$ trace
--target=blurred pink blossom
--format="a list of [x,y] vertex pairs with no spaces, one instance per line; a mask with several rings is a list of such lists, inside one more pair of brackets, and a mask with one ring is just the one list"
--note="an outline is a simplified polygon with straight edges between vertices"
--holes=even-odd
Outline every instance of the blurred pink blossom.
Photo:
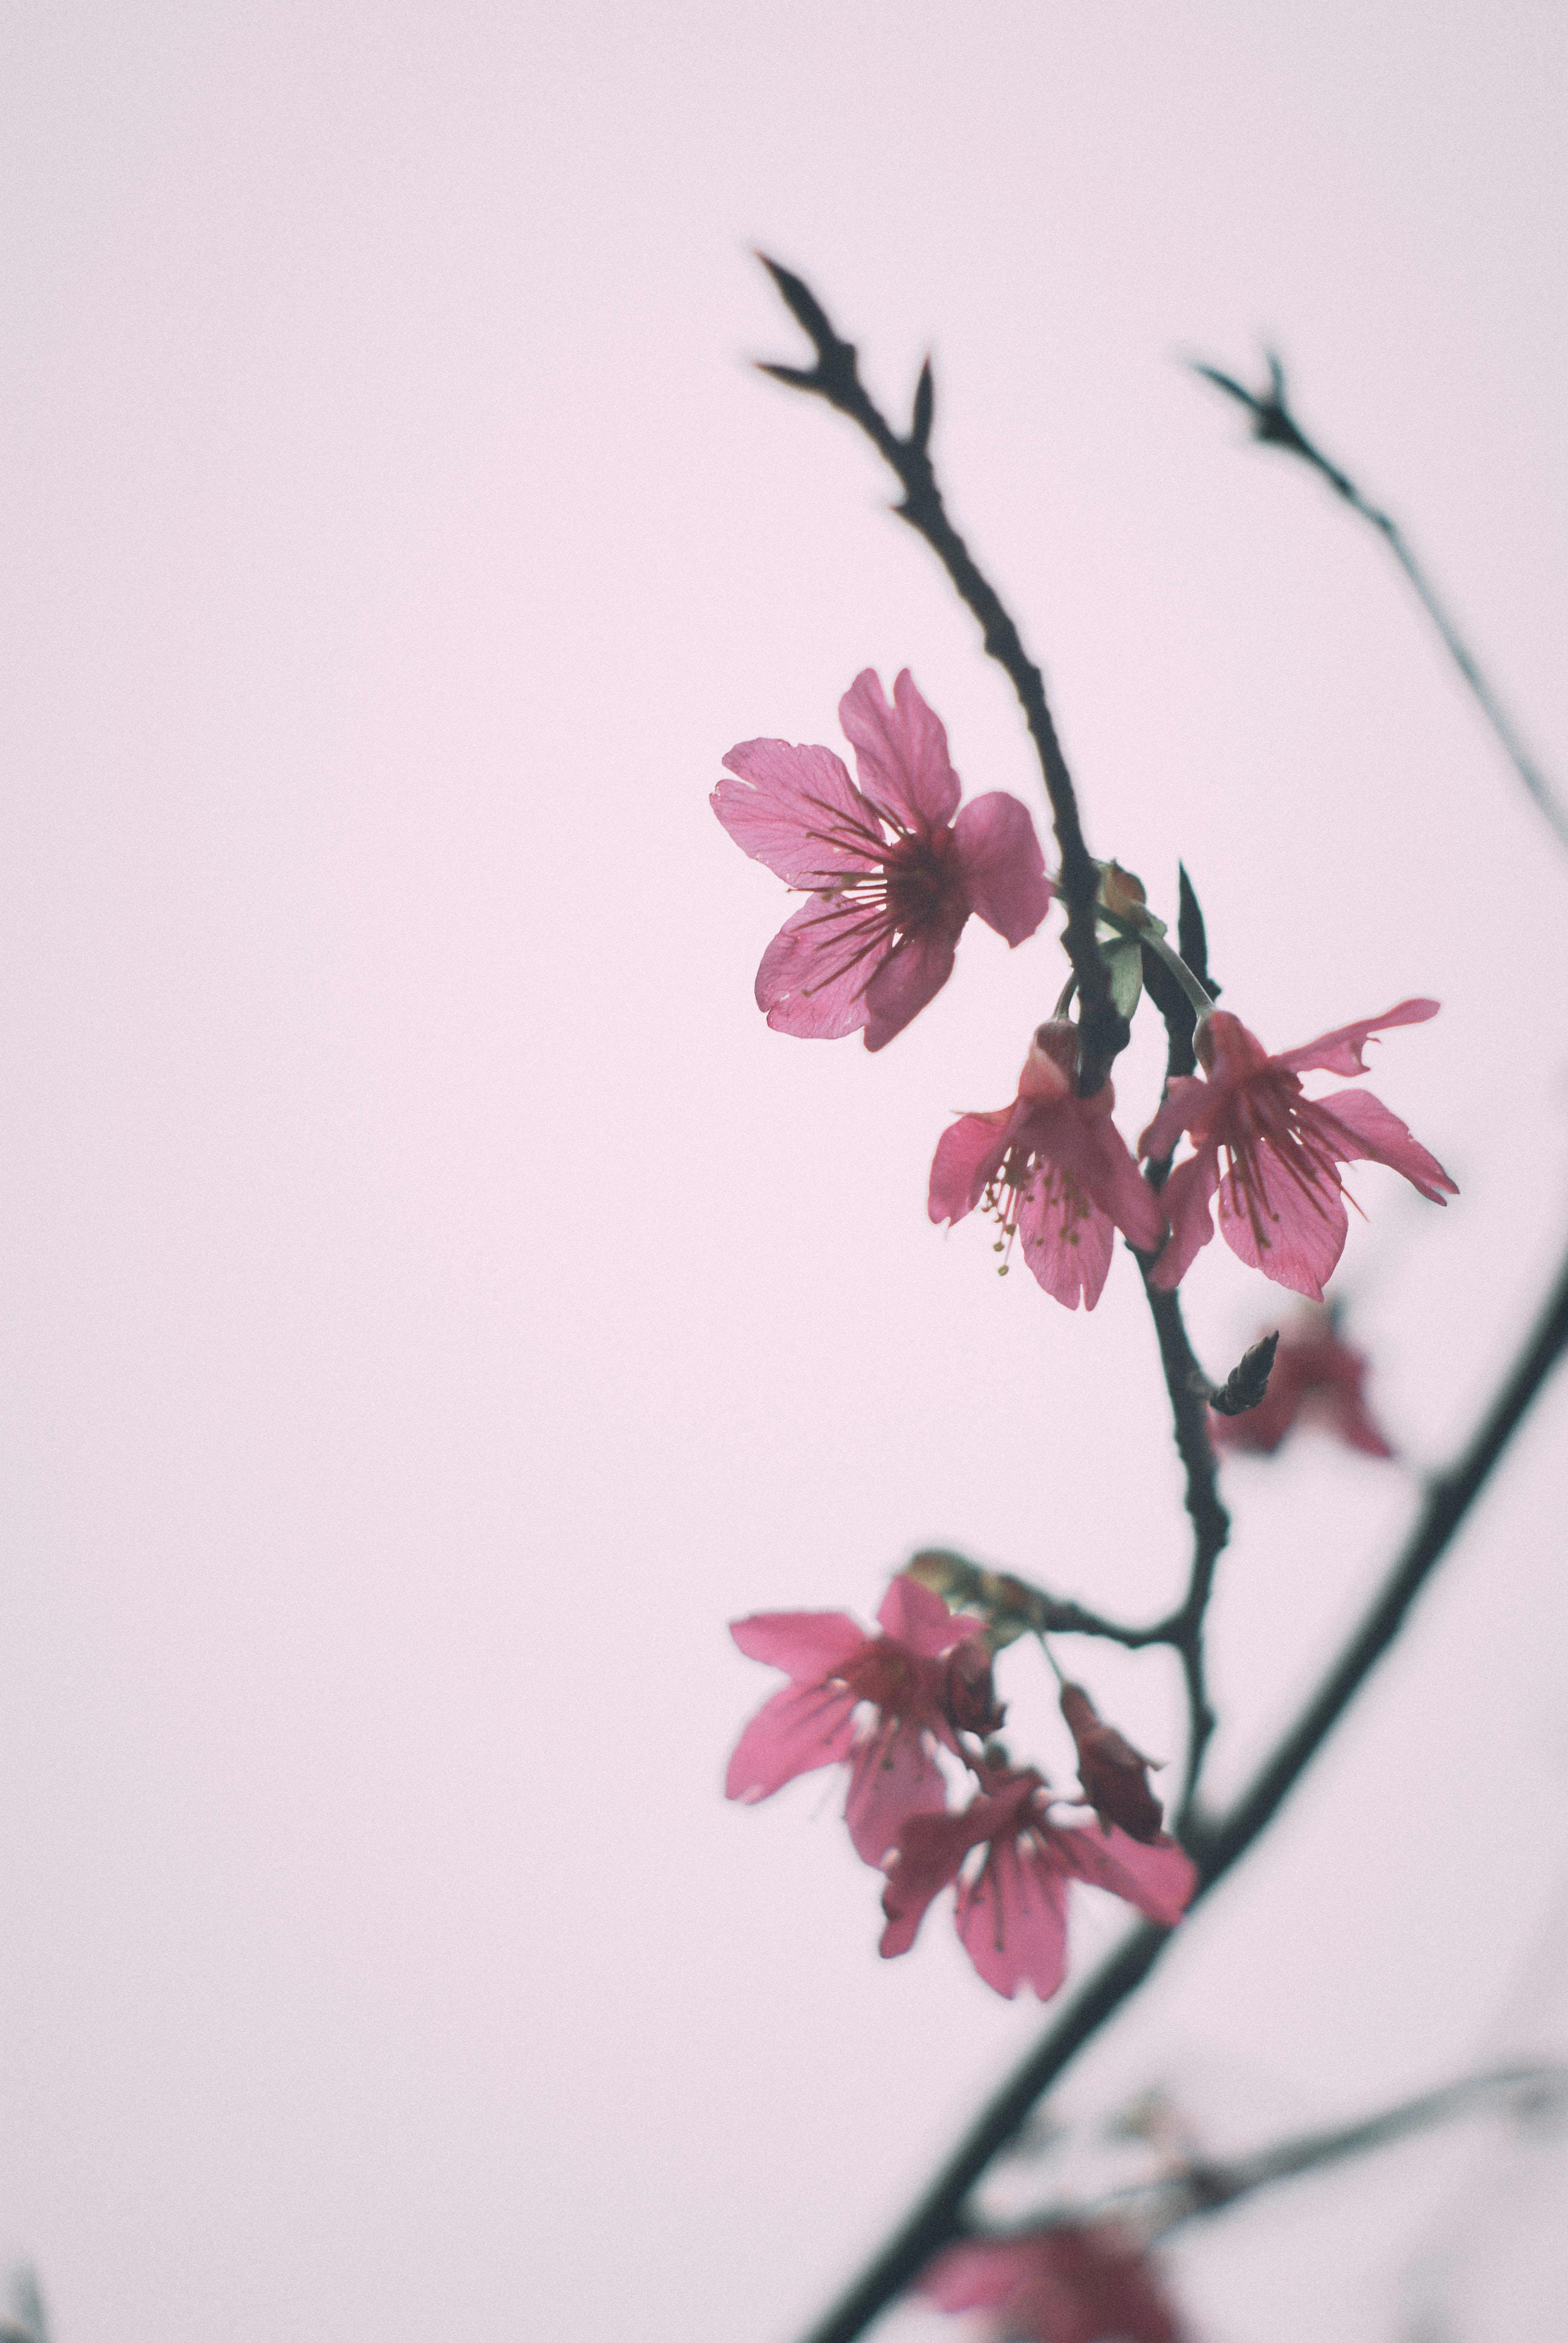
[[1133,2237],[1112,2224],[1065,2224],[1012,2238],[961,2240],[943,2252],[923,2274],[918,2289],[943,2311],[985,2310],[993,2314],[987,2330],[1004,2343],[1182,2343],[1187,2332],[1164,2293],[1152,2260]]
[[[1111,1891],[1167,1927],[1178,1921],[1198,1883],[1193,1865],[1177,1843],[1162,1835],[1143,1845],[1121,1830],[1062,1825],[1050,1820],[1047,1785],[1035,1769],[983,1764],[978,1768],[980,1788],[968,1807],[958,1813],[915,1812],[902,1825],[882,1901],[887,1922],[879,1948],[886,1958],[909,1950],[930,1904],[948,1886],[956,1886],[957,1931],[980,1976],[999,1993],[1011,1998],[1027,1981],[1042,2001],[1056,1992],[1065,1973],[1068,1887],[1073,1878]],[[965,1860],[980,1846],[986,1850],[978,1868],[964,1875]]]
[[1210,1208],[1218,1190],[1220,1230],[1236,1256],[1278,1282],[1317,1301],[1342,1252],[1348,1227],[1338,1164],[1369,1159],[1397,1170],[1431,1201],[1442,1202],[1458,1189],[1434,1157],[1413,1139],[1405,1124],[1368,1092],[1344,1090],[1313,1102],[1304,1097],[1299,1074],[1314,1068],[1350,1075],[1366,1071],[1362,1051],[1369,1037],[1379,1029],[1425,1021],[1437,1013],[1437,1002],[1417,998],[1273,1057],[1234,1015],[1217,1010],[1200,1021],[1195,1046],[1207,1078],[1178,1077],[1139,1144],[1141,1155],[1166,1156],[1185,1130],[1196,1151],[1172,1172],[1162,1192],[1173,1232],[1152,1273],[1156,1287],[1173,1289],[1214,1231]]
[[867,1049],[883,1048],[932,999],[951,973],[958,937],[972,911],[1016,947],[1039,929],[1053,892],[1029,810],[1008,793],[987,793],[958,810],[961,785],[950,761],[944,728],[904,670],[897,677],[890,708],[874,670],[859,675],[839,706],[840,722],[856,752],[859,788],[832,749],[762,739],[739,743],[723,760],[733,779],[721,779],[710,800],[719,820],[742,850],[812,899],[786,922],[762,957],[755,994],[771,1027],[800,1037],[840,1038],[864,1027]]
[[895,1577],[877,1614],[884,1633],[869,1635],[850,1615],[839,1613],[761,1614],[732,1623],[730,1632],[742,1653],[787,1672],[791,1683],[770,1699],[744,1729],[727,1769],[727,1796],[755,1804],[802,1773],[841,1761],[851,1768],[845,1817],[857,1851],[869,1865],[879,1865],[909,1816],[946,1807],[946,1785],[935,1754],[938,1743],[961,1755],[947,1710],[948,1655],[964,1640],[980,1634],[980,1621],[955,1616],[936,1593],[902,1575]]
[[1165,1215],[1111,1121],[1114,1091],[1109,1081],[1086,1100],[1076,1091],[1077,1031],[1068,1020],[1053,1020],[1037,1028],[1012,1105],[994,1111],[965,1114],[944,1132],[934,1155],[928,1207],[932,1221],[956,1222],[980,1205],[1002,1229],[999,1250],[1020,1240],[1025,1261],[1040,1285],[1066,1307],[1093,1309],[1102,1291],[1111,1260],[1114,1224],[1144,1252],[1157,1249],[1165,1238]]
[[1386,1460],[1395,1453],[1368,1409],[1363,1392],[1369,1365],[1365,1354],[1339,1339],[1331,1309],[1308,1312],[1282,1331],[1264,1400],[1256,1407],[1234,1416],[1211,1412],[1210,1428],[1217,1445],[1271,1455],[1298,1423],[1318,1425],[1360,1452]]

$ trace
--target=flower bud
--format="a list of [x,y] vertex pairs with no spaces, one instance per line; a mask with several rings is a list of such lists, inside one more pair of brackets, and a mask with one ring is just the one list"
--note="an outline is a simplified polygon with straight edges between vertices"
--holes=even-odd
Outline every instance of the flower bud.
[[996,1701],[990,1647],[983,1634],[971,1634],[954,1646],[946,1658],[944,1704],[947,1715],[955,1729],[986,1738],[1000,1729],[1006,1708]]
[[1160,1835],[1163,1810],[1149,1786],[1146,1770],[1158,1763],[1141,1755],[1115,1728],[1101,1722],[1086,1691],[1070,1683],[1061,1687],[1060,1710],[1072,1734],[1078,1755],[1081,1786],[1105,1830],[1116,1825],[1139,1843],[1149,1844]]

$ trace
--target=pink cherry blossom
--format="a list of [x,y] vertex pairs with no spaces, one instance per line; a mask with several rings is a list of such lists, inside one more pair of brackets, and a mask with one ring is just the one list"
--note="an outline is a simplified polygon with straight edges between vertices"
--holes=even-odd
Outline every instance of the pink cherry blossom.
[[[956,1929],[978,1972],[998,1993],[1010,1999],[1026,1982],[1042,2001],[1057,1992],[1065,1973],[1068,1889],[1073,1878],[1109,1890],[1167,1927],[1179,1920],[1198,1884],[1194,1865],[1181,1847],[1163,1835],[1141,1845],[1119,1828],[1062,1825],[1050,1819],[1047,1787],[1038,1771],[982,1763],[977,1766],[980,1787],[968,1807],[957,1813],[916,1812],[902,1825],[882,1902],[887,1922],[879,1949],[889,1958],[908,1951],[931,1903],[946,1887],[956,1886]],[[985,1849],[978,1866],[965,1866],[973,1850]]]
[[1211,1412],[1209,1427],[1219,1446],[1266,1454],[1274,1453],[1297,1423],[1316,1424],[1361,1453],[1385,1459],[1395,1453],[1367,1407],[1363,1389],[1369,1367],[1365,1354],[1339,1339],[1332,1307],[1310,1311],[1282,1331],[1263,1402],[1237,1417]]
[[812,899],[788,920],[762,957],[755,994],[771,1027],[800,1037],[839,1038],[863,1028],[868,1050],[882,1049],[931,1000],[951,973],[958,937],[972,911],[1016,947],[1039,929],[1053,892],[1029,810],[1008,793],[989,792],[959,809],[960,782],[950,761],[945,730],[904,669],[897,678],[890,708],[874,670],[866,669],[839,702],[840,722],[856,752],[859,788],[833,750],[765,739],[739,743],[723,760],[733,779],[721,779],[710,800],[719,820],[742,850]]
[[1010,2238],[964,2238],[940,2255],[920,2278],[919,2290],[944,2312],[982,2310],[993,2314],[986,2330],[1000,2343],[1182,2343],[1187,2332],[1165,2294],[1151,2259],[1132,2235],[1112,2222],[1066,2223]]
[[850,1767],[845,1817],[857,1852],[871,1865],[879,1865],[909,1816],[946,1807],[946,1785],[935,1753],[939,1744],[961,1755],[947,1707],[948,1656],[963,1640],[981,1634],[979,1620],[954,1616],[938,1594],[902,1574],[894,1578],[877,1614],[884,1633],[871,1635],[843,1613],[762,1614],[732,1623],[730,1632],[742,1653],[787,1672],[790,1684],[767,1703],[743,1731],[729,1765],[725,1790],[730,1798],[755,1804],[802,1773],[841,1761]]
[[1069,1021],[1055,1019],[1037,1029],[1012,1105],[994,1111],[966,1114],[950,1127],[938,1144],[930,1176],[928,1208],[932,1221],[955,1223],[979,1205],[1002,1231],[996,1248],[1010,1255],[1015,1238],[1021,1242],[1024,1259],[1040,1284],[1066,1307],[1095,1307],[1110,1269],[1115,1225],[1141,1250],[1154,1252],[1166,1236],[1164,1213],[1111,1120],[1115,1093],[1109,1081],[1087,1100],[1076,1091],[1077,1030]]
[[1300,1074],[1313,1068],[1350,1075],[1366,1071],[1362,1051],[1369,1037],[1380,1029],[1425,1021],[1437,1013],[1437,1002],[1418,998],[1272,1057],[1238,1018],[1217,1010],[1200,1021],[1195,1046],[1207,1078],[1177,1078],[1139,1144],[1141,1155],[1168,1156],[1182,1131],[1191,1133],[1195,1151],[1173,1170],[1162,1192],[1172,1232],[1152,1275],[1158,1288],[1173,1289],[1214,1231],[1210,1208],[1218,1191],[1220,1229],[1233,1252],[1276,1282],[1317,1301],[1342,1251],[1348,1225],[1338,1164],[1368,1159],[1397,1170],[1431,1201],[1442,1202],[1458,1189],[1433,1156],[1415,1141],[1404,1124],[1369,1092],[1344,1090],[1313,1101],[1304,1097]]

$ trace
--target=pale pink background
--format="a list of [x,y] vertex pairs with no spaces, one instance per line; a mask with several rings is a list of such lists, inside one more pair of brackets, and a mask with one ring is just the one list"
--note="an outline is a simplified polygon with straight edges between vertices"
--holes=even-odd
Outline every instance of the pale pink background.
[[[883,1057],[769,1036],[750,1003],[752,966],[786,905],[706,809],[724,749],[758,731],[821,740],[857,668],[913,666],[971,787],[1035,787],[1010,695],[849,429],[747,371],[799,347],[746,249],[758,241],[809,273],[895,403],[935,348],[939,453],[958,514],[1044,658],[1091,831],[1169,902],[1179,852],[1198,879],[1227,996],[1276,1047],[1415,991],[1444,998],[1442,1020],[1389,1040],[1376,1084],[1463,1185],[1442,1216],[1372,1171],[1346,1264],[1387,1421],[1422,1468],[1461,1440],[1568,1224],[1567,870],[1382,558],[1304,474],[1258,452],[1178,361],[1286,347],[1304,414],[1408,519],[1544,758],[1564,770],[1564,15],[1542,3],[822,0],[783,5],[56,5],[7,13],[0,86],[7,319],[4,951],[5,1343],[0,2228],[41,2267],[62,2343],[377,2343],[389,2335],[783,2343],[849,2270],[1042,2018],[986,1994],[940,1924],[908,1962],[876,1962],[874,1885],[809,1785],[750,1815],[719,1801],[725,1748],[768,1681],[732,1653],[723,1619],[757,1605],[871,1604],[909,1545],[944,1536],[1126,1611],[1168,1600],[1185,1551],[1151,1338],[1125,1262],[1088,1323],[924,1221],[923,1171],[947,1111],[1000,1101],[1060,961],[974,933],[949,992]],[[1276,1834],[1194,1926],[1137,2012],[1073,2073],[1067,2103],[1088,2114],[1159,2077],[1227,2143],[1334,2117],[1506,2050],[1568,2051],[1560,1960],[1568,1850],[1560,1381],[1389,1665]],[[1549,2343],[1568,2278],[1564,2151],[1483,2131],[1278,2197],[1183,2250],[1181,2281],[1211,2343],[1384,2343],[1451,2296],[1463,2343]],[[1217,1785],[1235,1784],[1347,1621],[1415,1501],[1397,1474],[1303,1444],[1272,1472],[1242,1468],[1216,1619]],[[1228,1364],[1270,1298],[1215,1246],[1190,1280],[1197,1334]],[[1136,1738],[1173,1750],[1178,1712],[1163,1664],[1097,1655],[1094,1679]],[[1151,1044],[1120,1076],[1130,1130],[1156,1095]],[[1010,1687],[1060,1760],[1025,1658]]]

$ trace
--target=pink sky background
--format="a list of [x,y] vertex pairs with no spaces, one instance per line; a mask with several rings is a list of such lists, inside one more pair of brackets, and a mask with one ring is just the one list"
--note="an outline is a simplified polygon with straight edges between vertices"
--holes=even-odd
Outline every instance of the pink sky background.
[[[871,1607],[910,1547],[943,1539],[1129,1614],[1169,1601],[1187,1551],[1151,1331],[1125,1261],[1087,1322],[925,1220],[925,1169],[949,1111],[1001,1102],[1063,964],[971,927],[948,991],[884,1054],[774,1037],[751,1005],[752,970],[787,905],[707,809],[724,750],[756,733],[825,741],[857,669],[913,668],[970,789],[1038,786],[1011,695],[849,428],[748,371],[800,346],[747,248],[759,243],[809,276],[895,406],[935,352],[938,457],[956,514],[1043,661],[1096,852],[1119,855],[1170,910],[1180,854],[1198,882],[1227,1000],[1274,1048],[1419,992],[1445,1011],[1382,1046],[1373,1084],[1462,1183],[1446,1214],[1368,1169],[1343,1272],[1382,1417],[1419,1473],[1452,1453],[1511,1352],[1568,1227],[1568,871],[1381,551],[1302,471],[1259,451],[1179,361],[1284,348],[1303,417],[1406,520],[1545,764],[1567,776],[1563,12],[1548,5],[819,0],[783,6],[59,5],[0,26],[6,316],[3,958],[5,1312],[0,2240],[38,2262],[60,2343],[789,2343],[1044,2022],[981,1988],[941,1924],[906,1962],[879,1964],[874,1885],[812,1785],[744,1814],[719,1795],[727,1748],[771,1680],[733,1652],[723,1622],[753,1607]],[[1160,2079],[1228,2147],[1349,2115],[1501,2054],[1568,2055],[1568,1740],[1560,1378],[1388,1664],[1296,1800],[1062,2095],[1086,2117]],[[1178,2277],[1204,2343],[1553,2343],[1568,2284],[1568,2156],[1483,2128],[1274,2197],[1182,2247]],[[1238,1526],[1215,1609],[1216,1790],[1237,1785],[1357,1609],[1417,1500],[1400,1473],[1302,1443],[1271,1466],[1227,1466]],[[1221,1368],[1272,1315],[1271,1292],[1213,1245],[1187,1282],[1199,1345]],[[1165,1659],[1095,1653],[1090,1680],[1135,1741],[1175,1755],[1180,1706]],[[1030,1747],[1070,1771],[1032,1663],[1008,1672]],[[1129,1132],[1159,1095],[1151,1035],[1117,1073]],[[1082,1956],[1121,1925],[1085,1899]],[[900,2311],[888,2343],[959,2330]]]

